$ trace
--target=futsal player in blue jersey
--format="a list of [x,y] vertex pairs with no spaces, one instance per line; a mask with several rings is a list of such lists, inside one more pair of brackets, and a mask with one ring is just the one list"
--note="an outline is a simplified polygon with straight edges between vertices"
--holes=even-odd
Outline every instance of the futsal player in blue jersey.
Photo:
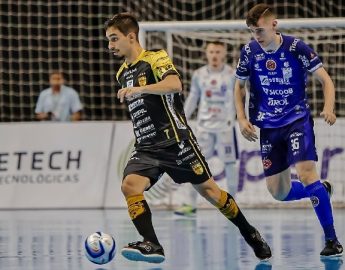
[[[249,11],[246,20],[247,25],[252,34],[254,39],[243,47],[236,72],[235,93],[235,99],[237,115],[242,135],[249,141],[255,141],[258,137],[254,125],[260,128],[260,141],[262,161],[268,189],[274,198],[281,201],[289,201],[310,198],[325,235],[325,246],[319,255],[324,256],[338,256],[342,254],[343,248],[339,242],[335,231],[330,198],[326,188],[331,189],[329,182],[322,183],[316,169],[317,157],[313,127],[314,123],[307,102],[306,88],[307,84],[307,72],[312,73],[321,83],[324,94],[324,106],[320,115],[328,125],[333,125],[337,119],[334,112],[335,94],[334,85],[317,54],[300,39],[277,32],[277,20],[273,9],[265,4],[258,4]],[[249,84],[249,119],[246,118],[244,101],[245,93],[244,85],[247,80]],[[295,165],[300,181],[291,181],[290,165]]]

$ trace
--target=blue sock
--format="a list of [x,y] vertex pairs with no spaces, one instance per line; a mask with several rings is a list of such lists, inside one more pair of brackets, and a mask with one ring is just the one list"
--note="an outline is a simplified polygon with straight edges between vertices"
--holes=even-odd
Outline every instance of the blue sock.
[[307,193],[303,184],[299,181],[291,181],[291,188],[287,196],[283,201],[287,201],[300,200],[300,199],[309,197],[308,193]]
[[308,193],[313,206],[322,227],[324,231],[326,241],[327,240],[331,240],[336,238],[336,232],[335,234],[334,224],[330,199],[326,190],[322,183],[319,181],[317,181],[305,187],[306,192]]

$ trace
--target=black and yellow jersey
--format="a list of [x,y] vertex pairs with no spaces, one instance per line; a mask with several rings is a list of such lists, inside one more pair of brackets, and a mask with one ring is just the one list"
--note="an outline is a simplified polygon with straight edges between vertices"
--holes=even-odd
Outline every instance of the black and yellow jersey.
[[[158,95],[144,93],[146,94],[138,94],[126,99],[126,101],[133,125],[134,132],[136,139],[136,147],[165,147],[189,138],[190,134],[190,129],[187,125],[182,103],[180,93]],[[121,65],[116,77],[118,82],[122,88],[129,87],[142,86],[156,83],[162,80],[167,76],[172,74],[179,75],[170,58],[164,50],[154,51],[147,51],[143,50],[136,60],[129,65],[126,62]]]

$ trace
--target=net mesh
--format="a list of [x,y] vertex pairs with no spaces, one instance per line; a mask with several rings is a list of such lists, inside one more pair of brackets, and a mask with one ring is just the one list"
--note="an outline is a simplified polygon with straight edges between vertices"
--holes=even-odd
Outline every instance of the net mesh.
[[[193,71],[205,64],[206,61],[204,51],[205,46],[208,41],[216,40],[220,40],[227,44],[228,52],[228,57],[227,62],[234,67],[236,66],[242,46],[247,43],[251,36],[248,31],[242,30],[232,30],[229,32],[215,30],[207,32],[172,32],[173,48],[173,61],[182,75],[182,77],[186,94],[188,94],[191,78]],[[295,29],[283,30],[284,34],[296,36],[300,38],[315,50],[318,54],[327,70],[332,78],[336,88],[336,111],[338,116],[345,116],[345,39],[345,28],[330,28],[306,29]],[[309,103],[311,107],[312,115],[317,116],[322,111],[323,105],[323,93],[321,84],[312,76],[309,81],[308,89]],[[164,33],[160,32],[149,32],[146,38],[147,46],[152,48],[167,47]]]
[[[223,0],[195,1],[182,0],[122,1],[90,1],[86,0],[68,1],[23,1],[10,1],[0,0],[0,27],[1,35],[0,58],[1,89],[0,96],[0,121],[34,121],[34,109],[39,93],[48,86],[49,72],[59,69],[67,75],[68,85],[76,89],[80,95],[84,107],[83,116],[84,120],[123,120],[129,117],[124,105],[119,103],[115,97],[115,74],[120,62],[107,52],[107,43],[104,38],[103,22],[117,12],[132,12],[142,21],[220,20],[243,19],[246,12],[256,3],[248,0],[234,1]],[[338,114],[344,116],[345,112],[342,102],[344,93],[344,33],[343,29],[321,30],[296,32],[315,47],[334,79],[338,89],[337,104]],[[193,70],[203,64],[203,41],[212,36],[211,32],[198,37],[199,33],[190,33],[174,35],[174,61],[184,80],[185,94],[188,92],[190,75]],[[306,0],[304,1],[265,1],[276,9],[280,18],[345,17],[345,7],[341,1]],[[224,34],[215,32],[230,45],[230,62],[235,63],[239,49],[249,38],[247,33],[237,32]],[[165,46],[164,35],[152,33],[150,37],[149,46]],[[318,85],[312,91],[313,105],[317,107],[322,96]]]

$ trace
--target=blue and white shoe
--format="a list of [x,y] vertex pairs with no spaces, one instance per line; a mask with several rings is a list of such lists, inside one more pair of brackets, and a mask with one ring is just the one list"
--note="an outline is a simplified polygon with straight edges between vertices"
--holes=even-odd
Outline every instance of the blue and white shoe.
[[136,241],[138,242],[134,242],[130,243],[125,247],[121,250],[121,254],[126,258],[129,260],[136,261],[143,261],[151,263],[162,263],[165,259],[164,251],[162,247],[162,246],[153,243],[149,241]]

